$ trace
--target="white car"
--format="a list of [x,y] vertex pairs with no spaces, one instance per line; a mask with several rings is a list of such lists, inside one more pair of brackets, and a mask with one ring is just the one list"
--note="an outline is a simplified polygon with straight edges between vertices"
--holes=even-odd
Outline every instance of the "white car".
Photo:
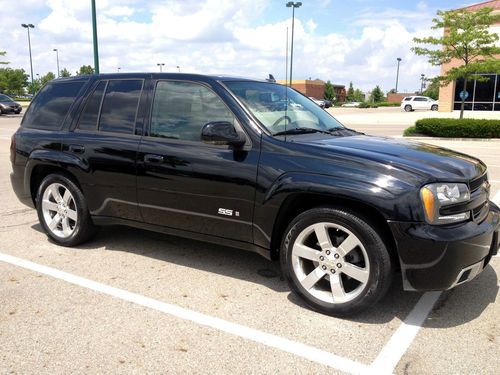
[[358,102],[348,102],[343,104],[342,103],[342,107],[349,107],[353,108],[360,107],[358,106],[362,103]]
[[317,99],[313,97],[309,97],[309,99],[316,103],[316,104],[322,108],[325,108],[325,101],[323,100]]
[[404,111],[408,112],[416,110],[427,110],[438,111],[438,101],[428,97],[422,96],[410,96],[404,98],[401,103],[401,107]]

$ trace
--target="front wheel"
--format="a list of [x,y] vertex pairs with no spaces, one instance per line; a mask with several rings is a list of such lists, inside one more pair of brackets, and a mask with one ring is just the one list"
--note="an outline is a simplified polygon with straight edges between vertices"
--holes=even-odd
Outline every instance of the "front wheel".
[[438,105],[432,105],[431,108],[432,111],[437,111],[438,109]]
[[343,209],[323,207],[306,211],[293,220],[288,229],[281,248],[281,263],[284,274],[292,290],[296,293],[313,309],[326,314],[336,316],[354,315],[377,302],[388,291],[392,278],[391,260],[386,246],[377,230],[372,226],[371,221],[358,214]]
[[47,236],[59,245],[68,246],[75,246],[88,240],[95,234],[96,230],[89,213],[85,199],[79,187],[71,180],[64,175],[56,174],[50,174],[42,182],[38,190],[36,201],[39,220]]
[[413,110],[412,109],[411,105],[406,105],[404,108],[405,112],[409,112]]

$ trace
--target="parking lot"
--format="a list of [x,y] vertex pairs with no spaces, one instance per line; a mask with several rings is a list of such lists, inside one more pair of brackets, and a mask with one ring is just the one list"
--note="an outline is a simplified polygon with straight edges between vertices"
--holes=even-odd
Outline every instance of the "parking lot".
[[[480,276],[470,283],[442,293],[404,293],[397,277],[388,295],[371,310],[350,319],[338,319],[311,312],[293,295],[280,275],[279,264],[270,262],[253,253],[124,227],[103,227],[95,240],[76,248],[59,247],[48,241],[38,222],[36,212],[19,203],[10,186],[9,148],[11,135],[19,125],[21,116],[0,116],[0,191],[2,199],[0,220],[0,373],[105,373],[109,372],[214,373],[382,373],[412,374],[433,373],[497,373],[500,366],[500,304],[497,300],[499,286],[500,258],[496,256]],[[500,141],[432,140],[431,143],[479,157],[489,166],[492,196],[498,203],[500,196]],[[339,118],[348,126],[371,134],[400,136],[406,122],[390,122],[377,129],[378,121],[357,110],[340,112]]]

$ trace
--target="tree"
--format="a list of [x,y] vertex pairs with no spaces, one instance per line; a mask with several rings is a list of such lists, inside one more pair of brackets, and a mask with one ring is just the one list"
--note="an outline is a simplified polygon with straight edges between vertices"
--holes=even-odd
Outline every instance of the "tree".
[[24,88],[28,82],[28,76],[23,69],[0,68],[0,92],[5,92],[11,94],[20,95],[24,93]]
[[[6,61],[0,61],[0,65],[5,65],[10,63]],[[4,56],[6,55],[6,51],[0,51],[0,56]]]
[[324,89],[324,99],[326,99],[332,102],[335,101],[335,91],[332,83],[328,80],[325,84]]
[[431,82],[430,83],[427,87],[425,91],[423,93],[424,96],[430,97],[433,99],[437,100],[439,95],[439,92],[440,82],[438,77],[436,77],[427,80]]
[[94,74],[94,71],[91,65],[84,65],[80,67],[79,71],[76,72],[76,75],[89,75]]
[[60,77],[70,77],[71,75],[71,73],[65,68],[63,68],[60,72]]
[[[466,93],[468,82],[475,79],[479,81],[485,81],[489,79],[477,74],[483,72],[500,73],[500,60],[494,57],[500,52],[500,48],[494,44],[499,40],[498,34],[489,31],[489,27],[493,24],[500,21],[500,14],[492,14],[493,8],[483,8],[473,12],[462,9],[453,11],[437,11],[437,17],[433,21],[432,29],[439,29],[444,28],[444,35],[438,38],[434,37],[414,38],[414,43],[438,46],[436,48],[415,47],[411,49],[418,55],[427,56],[431,64],[438,66],[454,61],[460,62],[459,66],[449,69],[445,74],[438,77],[441,85],[445,86],[458,79],[463,79],[462,93]],[[463,94],[461,100],[460,119],[463,119],[464,103],[467,95]]]
[[357,102],[361,102],[365,101],[365,94],[359,89],[355,89],[354,92],[353,96],[352,101]]
[[370,97],[370,101],[372,101],[374,103],[382,102],[384,99],[384,95],[380,87],[377,85],[372,91]]
[[349,88],[348,88],[346,96],[346,100],[349,102],[351,102],[355,101],[354,98],[354,90],[352,80],[349,84]]
[[56,78],[54,73],[50,72],[48,72],[48,73],[40,78],[41,87],[42,86],[43,86],[48,82]]

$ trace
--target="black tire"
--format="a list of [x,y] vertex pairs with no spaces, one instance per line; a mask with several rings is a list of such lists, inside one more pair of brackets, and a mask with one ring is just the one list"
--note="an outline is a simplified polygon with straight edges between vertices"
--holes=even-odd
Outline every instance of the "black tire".
[[432,111],[437,111],[438,109],[438,105],[432,105],[431,108]]
[[[93,224],[86,201],[79,187],[69,178],[61,174],[50,174],[44,178],[38,189],[36,200],[36,205],[39,221],[47,236],[53,241],[59,245],[66,246],[75,246],[83,243],[91,239],[96,233],[98,228]],[[58,184],[69,191],[72,196],[72,203],[76,212],[77,219],[74,223],[71,235],[65,238],[57,236],[49,227],[44,216],[42,200],[47,188],[54,184]]]
[[[348,209],[331,207],[319,207],[307,211],[297,216],[290,224],[285,233],[281,248],[280,257],[282,271],[291,289],[312,309],[331,316],[351,316],[364,310],[374,304],[385,295],[392,282],[393,270],[391,259],[386,245],[376,227],[369,218]],[[329,286],[327,278],[332,277],[327,270],[323,276],[315,283],[313,288],[308,290],[301,284],[294,269],[292,250],[298,236],[305,232],[315,223],[330,223],[346,229],[356,236],[364,249],[364,257],[368,259],[368,265],[364,265],[364,269],[369,271],[367,281],[360,284],[352,299],[345,302],[326,302],[309,291],[322,283]],[[343,289],[354,280],[342,273],[341,269],[337,267],[337,275],[341,280],[340,284]],[[308,260],[304,262],[311,262],[312,268],[318,267],[313,271],[318,271],[321,264]],[[333,249],[339,250],[343,242],[339,242]],[[352,251],[348,253],[360,251],[361,247],[354,247]],[[331,244],[340,240],[331,237]],[[338,229],[333,229],[335,234],[339,233]],[[345,271],[348,263],[344,263]],[[347,256],[340,260],[347,260]],[[321,246],[318,251],[322,251]],[[332,261],[337,262],[337,258]],[[332,268],[331,272],[335,273]],[[336,258],[338,254],[334,254]]]
[[411,105],[405,105],[404,110],[406,111],[404,112],[409,112],[413,110]]

